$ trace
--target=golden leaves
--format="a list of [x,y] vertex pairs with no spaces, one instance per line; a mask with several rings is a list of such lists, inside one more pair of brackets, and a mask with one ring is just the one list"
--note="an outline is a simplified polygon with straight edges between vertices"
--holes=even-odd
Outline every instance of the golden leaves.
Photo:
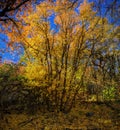
[[40,79],[41,81],[45,78],[44,77],[46,74],[47,73],[46,68],[45,66],[38,64],[40,63],[34,62],[33,63],[27,62],[27,66],[26,66],[24,75],[28,80],[29,78],[29,83],[33,85],[34,86],[39,86],[40,84]]
[[82,21],[91,20],[92,20],[96,13],[96,12],[92,10],[92,2],[91,4],[89,3],[85,0],[84,1],[80,6],[79,8],[80,14],[80,18]]

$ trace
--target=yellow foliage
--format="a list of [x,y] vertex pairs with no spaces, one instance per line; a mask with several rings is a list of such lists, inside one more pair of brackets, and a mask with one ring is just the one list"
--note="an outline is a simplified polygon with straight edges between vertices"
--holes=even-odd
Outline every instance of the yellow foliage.
[[28,79],[29,79],[29,84],[31,84],[33,86],[39,86],[40,84],[40,80],[41,82],[44,78],[44,77],[46,74],[47,73],[46,70],[45,66],[41,65],[40,64],[35,62],[31,63],[28,62],[26,67],[25,70],[24,76]]
[[[29,83],[35,86],[39,86],[43,81],[47,80],[49,84],[49,91],[59,90],[64,88],[67,92],[71,86],[75,86],[76,89],[79,85],[76,85],[76,81],[81,81],[84,74],[85,67],[90,63],[91,65],[91,57],[92,53],[105,47],[105,42],[111,38],[113,26],[109,24],[107,18],[102,18],[99,16],[97,16],[97,12],[92,9],[92,3],[90,3],[85,0],[79,7],[79,12],[77,13],[74,7],[69,8],[71,2],[67,0],[58,0],[52,3],[43,2],[37,7],[35,11],[24,18],[25,26],[22,26],[20,31],[23,33],[19,34],[17,30],[13,29],[8,35],[11,39],[12,43],[18,41],[24,46],[26,54],[25,54],[28,58],[30,62],[25,61],[27,65],[25,69],[25,77],[31,81]],[[52,31],[50,23],[50,17],[53,13],[55,16],[54,20],[54,24],[56,24],[56,32]],[[112,46],[108,45],[108,49]]]

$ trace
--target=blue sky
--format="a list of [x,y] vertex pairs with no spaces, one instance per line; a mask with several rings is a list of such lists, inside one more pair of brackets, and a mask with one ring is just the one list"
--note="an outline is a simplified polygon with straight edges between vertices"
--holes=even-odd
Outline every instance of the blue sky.
[[1,33],[0,34],[0,56],[2,56],[2,62],[6,61],[10,61],[15,62],[15,63],[19,61],[20,57],[21,56],[17,53],[19,52],[13,51],[12,53],[8,47],[7,49],[7,43],[6,43],[8,40],[7,36]]

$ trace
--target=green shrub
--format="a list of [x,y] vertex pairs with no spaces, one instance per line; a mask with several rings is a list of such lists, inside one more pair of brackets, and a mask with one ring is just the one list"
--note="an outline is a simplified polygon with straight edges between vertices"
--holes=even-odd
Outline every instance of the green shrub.
[[104,100],[111,100],[115,98],[116,90],[115,86],[108,86],[104,88],[103,91],[103,96]]

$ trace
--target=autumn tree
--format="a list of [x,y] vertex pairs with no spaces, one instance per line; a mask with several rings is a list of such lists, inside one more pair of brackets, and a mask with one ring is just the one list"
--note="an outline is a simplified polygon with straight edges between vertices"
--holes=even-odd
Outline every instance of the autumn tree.
[[[109,23],[107,18],[102,17],[98,16],[96,11],[92,9],[93,3],[89,3],[85,0],[80,6],[75,4],[75,5],[70,8],[71,2],[67,0],[58,0],[55,2],[43,2],[38,6],[34,12],[25,17],[20,18],[24,19],[25,25],[20,27],[20,33],[16,30],[11,30],[7,33],[11,41],[11,46],[13,46],[16,41],[24,47],[24,54],[22,62],[26,65],[24,75],[28,80],[27,84],[32,87],[36,87],[42,90],[42,98],[48,109],[53,108],[65,112],[69,111],[73,106],[77,97],[77,95],[82,93],[87,90],[85,85],[90,79],[93,80],[92,78],[87,76],[87,72],[88,68],[93,68],[90,70],[101,69],[106,64],[105,60],[101,62],[101,57],[108,54],[112,52],[116,46],[116,38],[114,34],[116,31],[115,27]],[[54,15],[54,23],[51,24],[51,19]],[[56,28],[52,28],[52,24],[54,24]],[[79,6],[79,8],[76,12],[75,9]],[[90,75],[94,71],[89,71]],[[100,82],[102,82],[102,77]],[[98,92],[97,95],[98,98]]]

